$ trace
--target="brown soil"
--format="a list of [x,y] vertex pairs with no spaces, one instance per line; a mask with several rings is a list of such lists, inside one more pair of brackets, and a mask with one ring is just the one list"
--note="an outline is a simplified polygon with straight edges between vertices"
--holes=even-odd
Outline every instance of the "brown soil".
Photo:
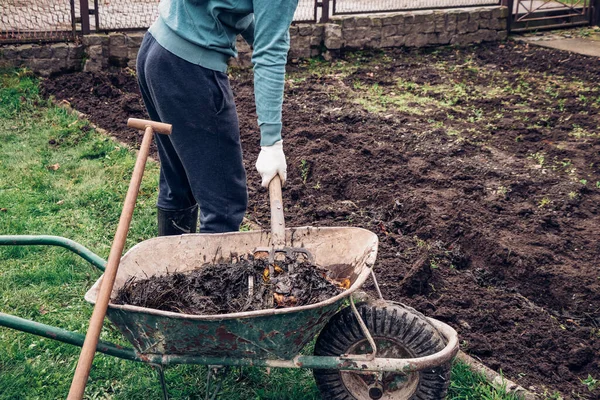
[[324,301],[340,293],[341,289],[328,276],[327,272],[307,262],[295,260],[287,257],[271,265],[266,258],[255,258],[251,256],[226,264],[207,265],[190,273],[177,273],[137,280],[130,279],[120,288],[114,304],[124,304],[188,314],[203,315],[224,314],[229,313],[308,305]]
[[[349,54],[334,62],[346,69],[328,69],[327,63],[290,66],[284,109],[284,140],[288,163],[289,180],[283,191],[288,226],[359,226],[378,233],[380,243],[376,271],[385,297],[409,304],[429,316],[447,322],[458,330],[463,350],[522,385],[540,393],[560,391],[565,398],[595,398],[580,381],[590,375],[600,379],[600,277],[598,268],[600,223],[600,116],[600,63],[591,58],[509,42],[465,48]],[[139,137],[123,125],[128,117],[144,117],[133,77],[120,72],[97,76],[82,73],[45,80],[45,91],[69,102],[98,125],[113,132],[122,142],[137,143]],[[267,227],[269,212],[265,194],[253,165],[259,151],[251,74],[239,72],[232,75],[232,87],[236,95],[249,181],[249,218]],[[399,93],[413,96],[399,106],[390,103]]]

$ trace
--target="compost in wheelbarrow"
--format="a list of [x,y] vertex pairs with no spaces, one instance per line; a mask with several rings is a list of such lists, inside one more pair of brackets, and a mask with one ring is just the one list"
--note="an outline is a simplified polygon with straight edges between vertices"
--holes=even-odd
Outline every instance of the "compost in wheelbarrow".
[[330,271],[319,267],[302,257],[284,256],[272,261],[267,257],[256,257],[249,255],[236,258],[230,263],[208,264],[196,270],[183,273],[179,272],[139,279],[133,277],[122,286],[113,304],[124,304],[196,315],[221,314],[314,304],[334,296],[349,287],[349,279],[337,280],[330,277]]
[[[351,287],[337,295],[319,303],[305,306],[213,315],[192,315],[151,309],[129,305],[110,304],[107,316],[133,345],[140,354],[157,355],[219,356],[288,359],[296,355],[322,328],[339,309],[344,299],[359,288],[368,277],[376,257],[377,237],[374,233],[358,228],[322,228],[306,227],[286,229],[286,242],[294,246],[305,248],[313,255],[315,264],[330,271],[331,276],[337,279],[350,279]],[[170,273],[192,271],[212,263],[228,262],[244,254],[252,254],[256,248],[271,246],[271,234],[265,231],[255,231],[220,234],[197,234],[155,238],[139,243],[123,256],[111,297],[113,300],[119,289],[132,277],[140,278]],[[86,294],[86,300],[94,304],[99,288],[100,278]]]

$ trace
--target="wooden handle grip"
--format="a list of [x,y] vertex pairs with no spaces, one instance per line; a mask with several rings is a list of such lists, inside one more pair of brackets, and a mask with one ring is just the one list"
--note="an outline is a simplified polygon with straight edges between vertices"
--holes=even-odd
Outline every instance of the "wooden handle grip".
[[[129,229],[144,171],[145,166],[153,136],[153,126],[149,124],[145,127],[145,131],[124,203],[122,211],[110,252],[94,308],[75,372],[67,399],[72,400],[82,400],[89,376],[109,302]],[[160,124],[167,125],[170,133],[170,125]],[[145,123],[151,121],[141,121]]]
[[148,126],[152,127],[154,132],[162,134],[169,135],[172,133],[172,125],[164,123],[147,120],[133,118],[129,118],[127,124],[130,127],[140,130],[144,131]]
[[277,247],[281,247],[285,246],[285,224],[282,200],[281,181],[278,175],[276,175],[269,184],[269,191],[271,215],[271,237],[273,246]]

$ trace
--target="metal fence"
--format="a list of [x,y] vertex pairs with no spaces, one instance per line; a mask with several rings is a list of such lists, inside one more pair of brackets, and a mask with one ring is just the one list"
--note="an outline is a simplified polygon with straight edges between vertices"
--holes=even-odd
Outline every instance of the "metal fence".
[[51,41],[74,40],[76,32],[76,17],[79,7],[74,4],[75,0],[55,0],[51,1],[19,0],[1,0],[0,5],[0,42],[4,42]]
[[[158,0],[54,0],[50,1],[30,0],[0,0],[0,43],[15,42],[41,42],[63,40],[74,40],[79,35],[98,32],[147,29],[158,15]],[[300,0],[294,18],[294,22],[325,22],[334,15],[433,9],[496,5],[500,4],[501,0]]]
[[509,21],[510,31],[515,32],[528,31],[540,29],[550,29],[565,28],[582,25],[597,24],[597,18],[593,11],[597,13],[600,6],[600,0],[554,0],[550,2],[525,0],[509,0],[507,6],[514,10]]
[[438,9],[467,7],[495,5],[499,5],[502,0],[331,0],[333,3],[333,15],[355,14],[362,13],[387,12]]

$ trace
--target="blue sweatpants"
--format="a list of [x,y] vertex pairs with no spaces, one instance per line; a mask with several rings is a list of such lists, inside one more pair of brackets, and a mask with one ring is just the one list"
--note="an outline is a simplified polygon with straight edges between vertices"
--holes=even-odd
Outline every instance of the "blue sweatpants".
[[186,61],[165,50],[150,34],[146,33],[137,58],[137,75],[144,103],[152,120],[168,123],[173,125],[172,135],[155,135],[161,165],[157,207],[169,211],[184,210],[198,203],[200,210],[200,233],[215,233],[237,231],[245,214],[248,200],[245,169],[243,165],[237,112],[227,75]]

